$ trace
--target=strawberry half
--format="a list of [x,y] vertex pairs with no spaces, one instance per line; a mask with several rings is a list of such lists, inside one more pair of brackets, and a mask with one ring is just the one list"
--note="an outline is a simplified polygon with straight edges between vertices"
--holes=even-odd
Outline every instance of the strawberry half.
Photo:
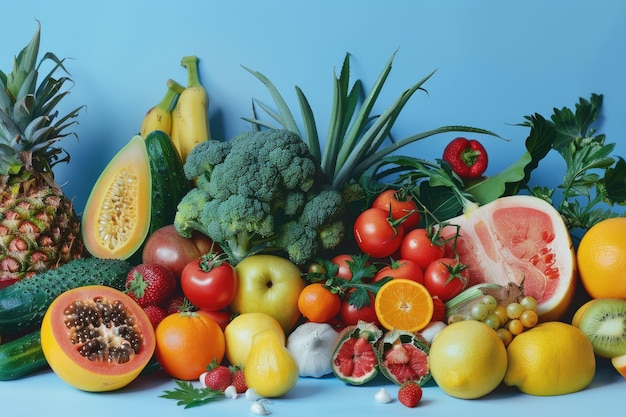
[[144,263],[133,267],[129,272],[126,279],[125,292],[132,298],[142,307],[146,307],[152,305],[158,305],[163,306],[170,298],[176,289],[177,281],[175,276],[169,269],[157,264],[148,264]]

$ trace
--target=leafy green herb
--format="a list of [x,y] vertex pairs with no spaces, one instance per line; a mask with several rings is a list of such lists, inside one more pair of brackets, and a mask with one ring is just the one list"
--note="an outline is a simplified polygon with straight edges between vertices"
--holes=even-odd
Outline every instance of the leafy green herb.
[[[556,137],[552,146],[564,159],[566,168],[562,183],[558,187],[563,195],[559,202],[555,201],[555,190],[540,186],[534,188],[531,193],[552,203],[562,215],[570,231],[578,229],[586,230],[601,220],[620,215],[611,208],[616,205],[626,205],[626,164],[622,158],[612,156],[615,147],[614,143],[605,143],[606,138],[605,134],[598,134],[593,126],[597,122],[603,99],[603,95],[593,94],[589,100],[580,98],[573,112],[570,108],[555,109],[551,118]],[[534,121],[529,119],[527,125],[534,127]]]
[[182,406],[186,409],[203,405],[215,400],[223,396],[223,392],[210,389],[211,388],[195,388],[191,382],[179,380],[174,380],[178,386],[172,390],[165,390],[163,395],[158,396],[161,398],[172,399],[177,401],[177,405]]
[[323,272],[309,273],[307,279],[311,282],[321,282],[335,293],[339,294],[343,300],[347,295],[349,303],[358,309],[364,306],[369,306],[370,300],[369,293],[375,294],[382,285],[388,281],[388,277],[376,282],[370,282],[378,270],[375,265],[370,264],[368,255],[360,253],[352,256],[352,260],[345,260],[353,276],[348,280],[337,276],[338,266],[328,259],[315,259],[317,263],[322,266]]

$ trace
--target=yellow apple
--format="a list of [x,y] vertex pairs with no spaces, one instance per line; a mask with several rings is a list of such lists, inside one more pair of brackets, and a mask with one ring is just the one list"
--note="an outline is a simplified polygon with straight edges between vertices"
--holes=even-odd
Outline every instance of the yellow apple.
[[237,264],[236,269],[238,280],[238,287],[234,299],[231,304],[232,310],[236,313],[265,313],[275,318],[280,324],[286,334],[292,330],[301,316],[297,304],[298,298],[306,283],[302,276],[302,272],[293,262],[280,256],[264,254],[258,254],[247,257]]

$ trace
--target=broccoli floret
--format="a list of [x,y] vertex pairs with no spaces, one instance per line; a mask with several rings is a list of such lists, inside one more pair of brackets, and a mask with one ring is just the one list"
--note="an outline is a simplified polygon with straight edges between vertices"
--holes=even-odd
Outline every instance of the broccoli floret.
[[294,263],[301,264],[309,260],[321,250],[332,249],[342,242],[344,225],[341,219],[344,211],[344,203],[341,193],[331,188],[305,144],[298,135],[283,129],[268,129],[259,131],[244,132],[227,141],[208,140],[195,147],[185,161],[185,172],[190,180],[195,180],[196,187],[179,202],[174,224],[181,235],[189,237],[194,230],[202,232],[219,244],[237,262],[247,255],[261,251],[283,251]]

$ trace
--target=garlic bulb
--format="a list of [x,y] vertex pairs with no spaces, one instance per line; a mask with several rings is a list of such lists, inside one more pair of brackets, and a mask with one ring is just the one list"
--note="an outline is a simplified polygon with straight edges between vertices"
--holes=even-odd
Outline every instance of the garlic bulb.
[[332,373],[332,368],[331,363],[332,349],[335,341],[339,333],[327,323],[305,322],[294,329],[288,337],[286,347],[294,357],[299,367],[299,375],[305,377],[313,377],[317,378]]

